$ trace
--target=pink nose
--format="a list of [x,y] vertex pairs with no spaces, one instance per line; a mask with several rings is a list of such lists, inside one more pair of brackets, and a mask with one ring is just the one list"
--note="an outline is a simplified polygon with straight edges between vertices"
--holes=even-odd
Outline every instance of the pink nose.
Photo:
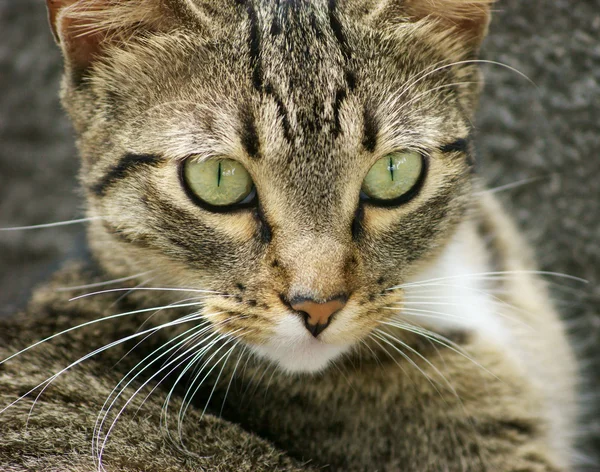
[[323,303],[315,302],[314,300],[305,298],[292,301],[291,306],[294,310],[303,313],[306,328],[316,337],[325,329],[327,328],[333,315],[345,307],[346,303],[347,297],[339,297]]

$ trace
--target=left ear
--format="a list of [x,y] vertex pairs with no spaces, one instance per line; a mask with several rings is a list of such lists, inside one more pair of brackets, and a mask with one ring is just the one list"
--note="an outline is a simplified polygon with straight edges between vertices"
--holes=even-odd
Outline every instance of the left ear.
[[104,40],[107,36],[107,28],[99,28],[83,15],[99,12],[98,6],[99,2],[84,2],[77,0],[46,0],[48,11],[48,17],[52,32],[56,41],[63,50],[66,68],[75,76],[81,75],[91,64],[93,59],[100,55]]
[[154,32],[177,28],[192,23],[197,26],[199,19],[192,0],[46,0],[51,28],[55,38],[63,51],[67,74],[71,76],[76,84],[95,61],[102,58],[108,46],[132,39],[137,33]]

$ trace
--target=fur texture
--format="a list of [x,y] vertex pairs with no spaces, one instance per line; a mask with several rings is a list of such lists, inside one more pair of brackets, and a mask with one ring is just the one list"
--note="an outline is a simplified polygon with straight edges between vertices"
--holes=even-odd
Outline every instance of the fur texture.
[[[64,99],[79,132],[90,215],[100,219],[92,224],[90,240],[104,271],[116,277],[152,272],[153,283],[210,289],[202,303],[202,316],[223,334],[257,347],[284,340],[274,329],[286,311],[285,300],[299,294],[325,300],[343,291],[354,298],[317,343],[345,347],[363,341],[375,359],[364,368],[349,365],[358,394],[353,398],[339,397],[339,377],[330,371],[312,384],[274,372],[271,408],[252,408],[250,417],[240,409],[244,398],[224,395],[225,416],[273,441],[291,456],[346,470],[368,468],[434,470],[442,464],[450,470],[569,470],[573,412],[569,407],[554,413],[550,405],[573,405],[573,366],[562,331],[539,283],[525,272],[517,285],[503,287],[511,293],[527,288],[517,301],[526,313],[533,312],[534,334],[545,354],[552,345],[562,361],[540,370],[545,360],[525,334],[509,324],[511,343],[492,347],[482,330],[470,325],[459,330],[461,343],[479,363],[497,372],[502,381],[488,380],[480,383],[494,392],[489,396],[478,390],[482,366],[463,365],[464,355],[451,349],[443,355],[404,332],[401,344],[409,350],[382,367],[381,379],[373,378],[373,363],[390,353],[368,334],[391,318],[386,305],[404,302],[401,287],[436,261],[457,235],[482,240],[470,218],[510,234],[495,245],[502,271],[521,266],[519,239],[491,200],[473,206],[469,150],[454,144],[467,140],[478,87],[478,72],[466,59],[476,52],[473,30],[462,23],[452,30],[428,16],[414,21],[412,10],[399,17],[396,5],[375,5],[373,10],[356,12],[351,2],[338,10],[335,4],[300,4],[230,6],[217,13],[240,19],[232,28],[208,28],[200,15],[198,28],[183,29],[170,27],[138,31],[127,41],[119,33],[94,43],[95,30],[72,36],[66,11],[56,16],[58,36],[68,59]],[[262,204],[256,211],[229,215],[204,214],[183,198],[174,170],[190,153],[201,159],[219,155],[236,156],[254,174]],[[417,199],[398,209],[363,208],[356,212],[356,199],[365,167],[396,149],[414,149],[429,156],[428,181]],[[309,401],[314,404],[343,402],[333,416],[289,416],[296,429],[274,419]],[[430,378],[439,372],[431,366],[442,359],[452,382],[441,386],[460,398],[453,410]],[[267,353],[268,359],[289,370],[320,371],[343,350],[310,366],[303,358],[286,366],[276,352]],[[406,362],[423,373],[413,397],[395,367]],[[300,326],[289,349],[310,350],[314,341]],[[418,430],[411,442],[388,444],[411,424]],[[520,440],[506,433],[501,418],[507,416],[519,424]],[[323,447],[340,420],[343,425],[338,441]],[[357,453],[367,437],[386,443]],[[374,388],[378,400],[390,399],[389,405],[365,402]],[[219,376],[205,398],[219,397]],[[425,398],[432,404],[425,413],[414,409]],[[296,81],[306,67],[312,72],[307,82]],[[549,381],[557,385],[551,393],[543,390]],[[453,440],[439,443],[434,432]],[[385,343],[395,332],[376,338]],[[432,452],[430,443],[442,445]]]
[[[115,404],[104,420],[104,434],[122,407],[129,403],[110,434],[101,458],[106,470],[304,470],[321,469],[342,470],[473,471],[490,470],[569,471],[568,461],[572,413],[566,407],[573,404],[570,372],[566,369],[569,356],[561,331],[550,311],[526,320],[530,325],[516,324],[513,329],[528,352],[519,353],[470,331],[448,331],[445,346],[430,343],[426,338],[403,333],[405,355],[385,343],[386,336],[321,374],[310,378],[286,375],[258,359],[227,363],[224,372],[214,372],[200,390],[179,432],[177,418],[182,399],[173,396],[169,404],[168,429],[160,426],[165,393],[145,387],[135,394],[134,388],[121,383],[122,394],[116,401],[113,389],[136,363],[140,352],[151,352],[173,336],[168,330],[161,330],[139,351],[136,338],[109,350],[57,378],[32,405],[30,400],[22,400],[0,416],[3,430],[0,458],[4,470],[56,470],[87,471],[94,467],[90,446],[97,455],[105,437],[96,438],[93,425],[113,399]],[[3,325],[3,358],[47,335],[115,313],[138,311],[162,300],[139,291],[122,300],[119,293],[67,302],[56,289],[98,280],[97,269],[72,267],[59,274],[51,286],[37,294],[26,315]],[[2,400],[6,405],[92,350],[133,334],[143,324],[147,329],[177,314],[162,312],[148,322],[145,312],[122,317],[117,324],[107,320],[59,337],[25,353],[2,367]],[[500,296],[512,316],[537,308],[545,289],[525,273],[519,279],[492,284],[515,294],[515,298]],[[494,246],[521,260],[522,251],[509,224],[494,239]],[[154,369],[137,378],[136,388],[154,373]],[[544,348],[548,339],[553,339],[553,351]],[[234,351],[231,359],[239,359],[240,351]],[[523,268],[518,262],[506,269]],[[186,450],[180,450],[179,433]],[[520,292],[509,289],[516,282]],[[549,407],[560,404],[559,412]],[[546,388],[550,377],[553,389]]]

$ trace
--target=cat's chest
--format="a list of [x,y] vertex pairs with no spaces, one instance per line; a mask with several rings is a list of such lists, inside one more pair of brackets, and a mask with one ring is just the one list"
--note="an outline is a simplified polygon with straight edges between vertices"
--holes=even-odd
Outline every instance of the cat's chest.
[[[479,365],[468,360],[461,354],[445,347],[426,343],[408,345],[401,353],[385,348],[379,361],[355,356],[317,376],[291,376],[274,371],[266,366],[249,367],[246,371],[240,372],[230,385],[226,380],[214,391],[208,389],[196,399],[202,409],[211,395],[209,411],[222,417],[267,440],[297,459],[332,470],[429,470],[427,461],[433,450],[448,445],[447,438],[453,434],[464,435],[460,442],[467,448],[473,440],[472,427],[465,413],[465,404],[480,393],[461,389],[461,378],[471,376],[492,380]],[[458,461],[461,451],[448,449],[443,454]],[[412,464],[412,468],[404,469],[405,464]]]

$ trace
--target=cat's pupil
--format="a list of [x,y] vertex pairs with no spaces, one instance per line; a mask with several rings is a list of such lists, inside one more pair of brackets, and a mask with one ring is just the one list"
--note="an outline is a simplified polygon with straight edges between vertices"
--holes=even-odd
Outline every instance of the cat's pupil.
[[391,180],[394,181],[394,166],[392,157],[390,155],[389,162],[389,168],[391,176]]
[[217,186],[220,187],[221,180],[222,176],[222,165],[220,161],[218,165],[217,180]]

